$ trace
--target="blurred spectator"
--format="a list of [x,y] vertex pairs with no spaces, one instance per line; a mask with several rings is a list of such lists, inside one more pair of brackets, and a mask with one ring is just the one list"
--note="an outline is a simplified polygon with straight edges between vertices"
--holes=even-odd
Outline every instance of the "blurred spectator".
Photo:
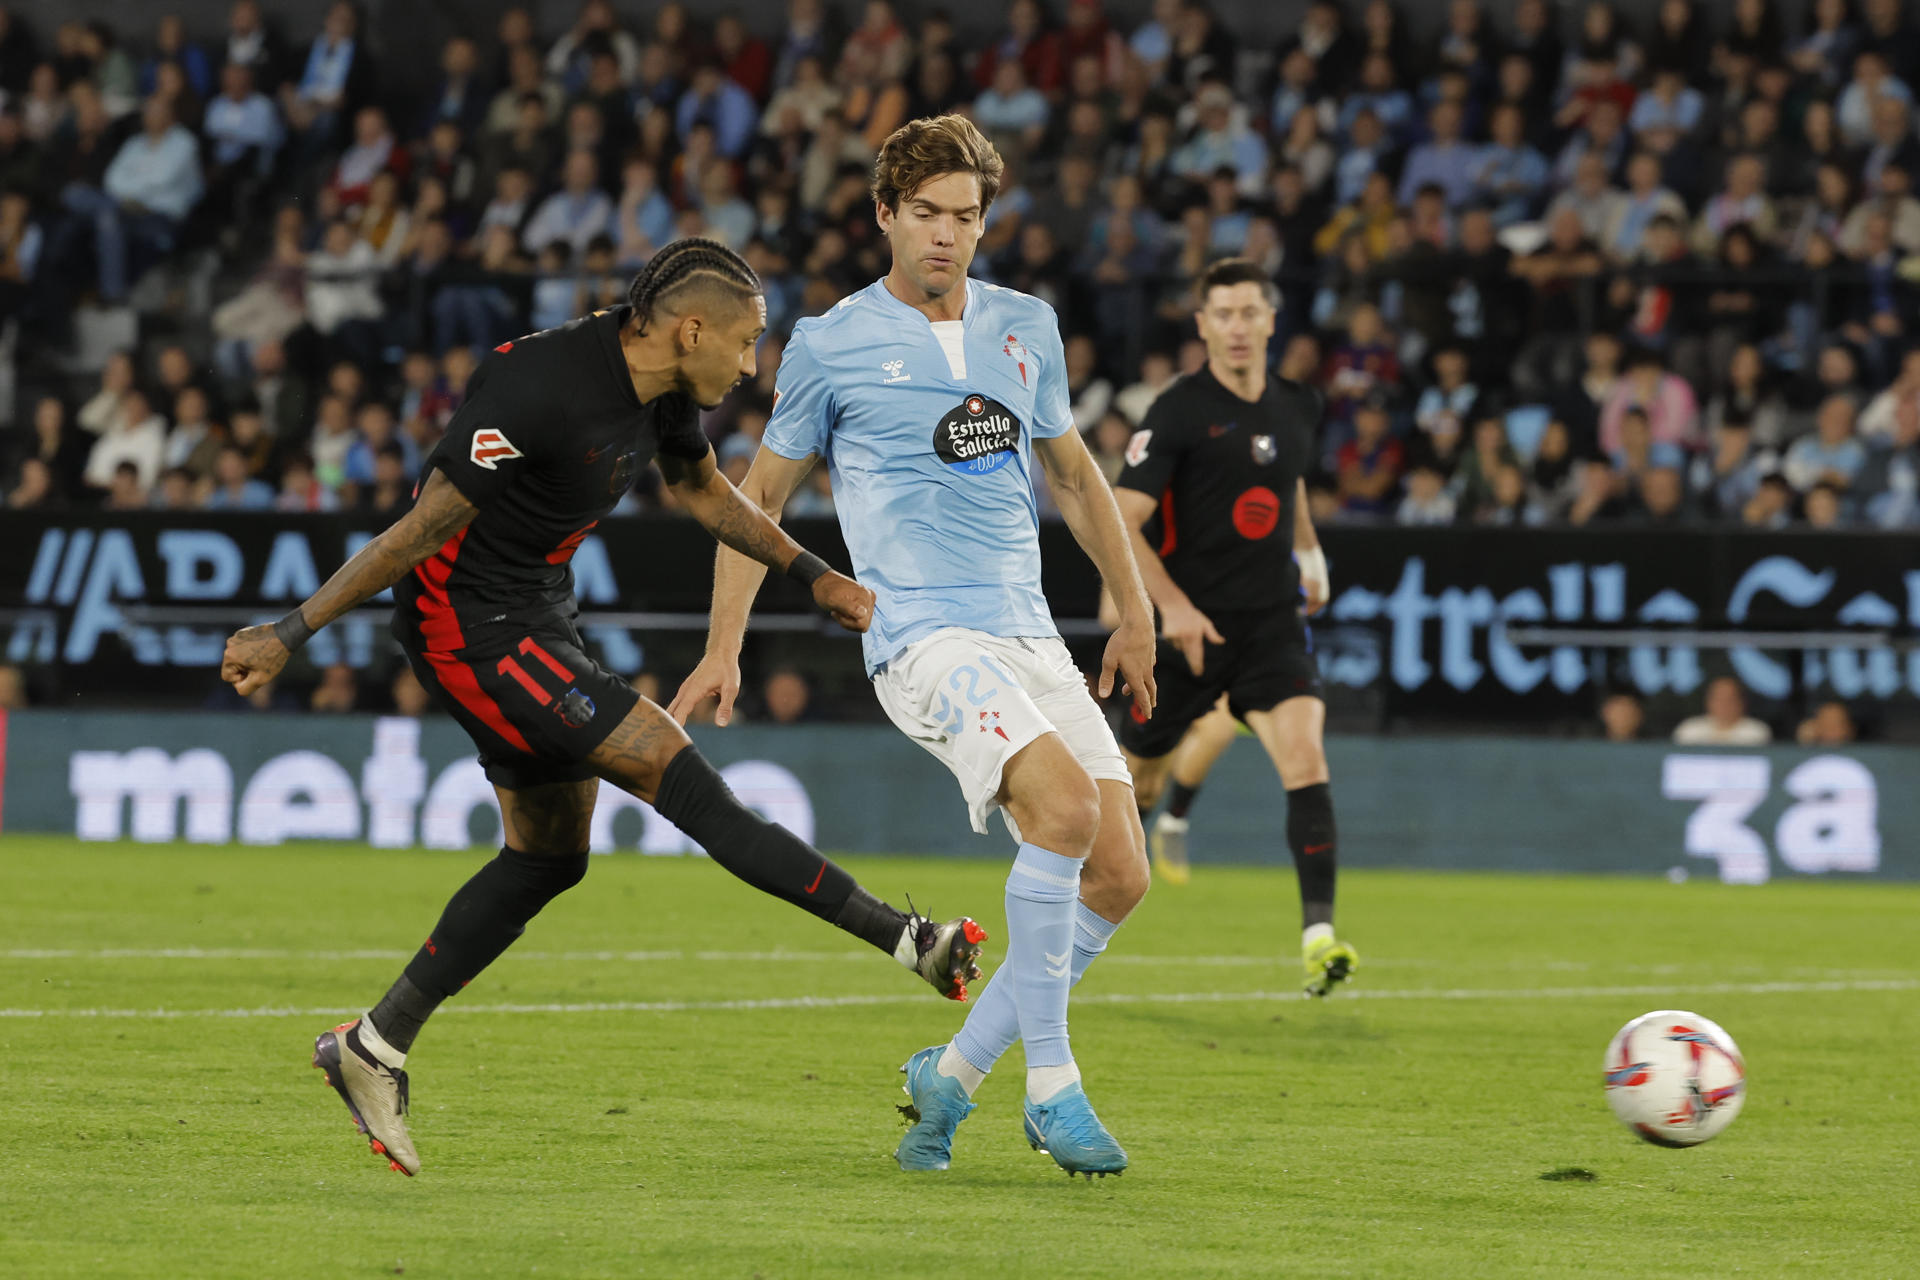
[[149,505],[147,487],[142,484],[138,467],[134,461],[121,461],[113,469],[105,492],[103,505],[107,510],[120,511],[132,511],[144,509]]
[[1741,512],[1741,522],[1746,528],[1764,530],[1777,530],[1787,527],[1791,522],[1794,497],[1793,489],[1780,473],[1763,474],[1754,495]]
[[192,135],[175,122],[171,107],[157,96],[148,100],[142,115],[142,130],[124,143],[105,170],[99,188],[70,183],[61,194],[65,212],[51,240],[49,259],[68,264],[83,241],[90,239],[97,267],[100,295],[111,301],[124,300],[131,282],[156,258],[172,251],[182,223],[202,196],[202,183],[196,144]]
[[416,718],[424,717],[432,708],[432,698],[408,666],[401,666],[393,677],[389,689],[394,713],[401,716]]
[[1813,529],[1828,530],[1840,528],[1846,523],[1840,489],[1830,482],[1820,482],[1808,491],[1803,500],[1803,514],[1808,527]]
[[1415,460],[1408,477],[1407,491],[1396,512],[1396,523],[1407,526],[1427,526],[1451,524],[1455,519],[1456,507],[1454,496],[1446,489],[1446,476],[1432,460]]
[[228,27],[222,64],[244,66],[252,72],[256,84],[265,90],[277,87],[281,72],[281,55],[279,47],[265,23],[258,0],[235,0],[229,11]]
[[757,129],[759,116],[757,104],[746,90],[726,77],[718,66],[704,65],[695,71],[691,85],[680,99],[676,111],[676,127],[684,144],[697,123],[712,127],[717,152],[731,160],[743,156]]
[[1866,461],[1856,479],[1856,488],[1864,498],[1862,513],[1869,523],[1881,529],[1909,529],[1920,525],[1920,401],[1906,399],[1896,407],[1891,434],[1873,438],[1868,447]]
[[332,145],[350,115],[369,93],[372,76],[371,60],[360,46],[357,11],[347,0],[337,0],[327,8],[322,31],[310,44],[302,71],[281,87],[282,109],[295,131],[302,135],[307,156],[319,155]]
[[205,391],[195,386],[185,386],[175,396],[174,422],[167,435],[162,462],[166,468],[182,468],[195,479],[211,474],[221,441],[210,418],[210,406]]
[[575,255],[584,253],[588,240],[613,230],[614,202],[599,188],[597,163],[591,153],[573,152],[564,162],[562,187],[540,204],[522,234],[522,242],[528,252],[537,254],[548,244],[557,240],[565,241]]
[[26,680],[20,667],[10,664],[0,664],[0,712],[23,710],[29,705]]
[[1549,421],[1539,440],[1528,478],[1528,502],[1533,515],[1529,523],[1558,523],[1566,518],[1580,491],[1581,469],[1590,465],[1574,456],[1570,433],[1565,422],[1557,417]]
[[1764,722],[1747,715],[1744,692],[1738,680],[1728,676],[1709,681],[1704,696],[1704,713],[1681,721],[1672,734],[1675,744],[1686,746],[1761,746],[1771,741],[1771,731]]
[[780,668],[771,673],[766,680],[763,697],[769,720],[775,724],[790,725],[809,719],[811,692],[807,681],[801,673],[791,668]]
[[1644,709],[1638,697],[1631,693],[1617,692],[1609,695],[1602,702],[1599,715],[1605,738],[1611,742],[1632,742],[1642,738],[1645,722]]
[[92,448],[83,472],[87,484],[103,490],[114,488],[117,469],[123,465],[131,465],[137,486],[143,491],[157,481],[163,464],[166,433],[165,419],[151,411],[147,395],[136,387],[127,390],[119,399],[110,422]]
[[1516,104],[1502,104],[1492,112],[1489,143],[1478,150],[1472,169],[1475,195],[1493,206],[1495,222],[1502,227],[1530,220],[1544,194],[1550,173],[1546,159],[1526,139],[1524,110]]
[[1613,455],[1622,449],[1622,424],[1629,409],[1638,409],[1645,415],[1652,442],[1689,449],[1698,443],[1698,407],[1693,391],[1685,380],[1668,371],[1657,352],[1642,350],[1630,359],[1624,376],[1601,411],[1599,426],[1600,449]]
[[1803,494],[1817,484],[1824,483],[1846,490],[1865,465],[1866,452],[1854,433],[1855,408],[1852,399],[1844,394],[1828,397],[1821,405],[1816,420],[1816,434],[1798,439],[1787,449],[1782,464],[1782,473],[1793,488]]
[[1837,700],[1828,700],[1821,703],[1812,715],[1800,722],[1796,730],[1796,742],[1808,746],[1842,746],[1852,743],[1857,735],[1855,722],[1846,704]]
[[274,509],[277,496],[270,485],[250,475],[248,458],[244,450],[233,444],[219,448],[213,471],[213,486],[203,504],[207,510],[238,511],[260,511]]
[[1339,448],[1336,460],[1337,488],[1341,510],[1345,515],[1378,516],[1391,511],[1405,461],[1405,449],[1389,432],[1390,421],[1383,399],[1376,396],[1361,403],[1355,410],[1353,421],[1354,437]]
[[1654,219],[1663,216],[1678,221],[1686,217],[1686,206],[1678,195],[1663,185],[1660,161],[1652,152],[1640,151],[1627,164],[1627,189],[1623,198],[1614,203],[1598,240],[1609,256],[1618,262],[1630,262],[1640,258],[1648,229]]
[[335,663],[324,668],[319,683],[311,695],[308,709],[322,713],[348,713],[357,709],[359,694],[356,676],[352,668],[344,663]]
[[[1265,147],[1245,123],[1236,121],[1233,94],[1224,84],[1211,83],[1200,90],[1195,99],[1197,125],[1192,135],[1173,153],[1171,171],[1191,181],[1200,181],[1224,167],[1234,170],[1240,195],[1256,199],[1264,188],[1269,161]],[[1033,4],[1035,0],[1016,0],[1016,6]]]
[[292,512],[319,512],[336,510],[339,504],[336,494],[321,483],[316,474],[312,458],[304,452],[297,452],[287,459],[282,472],[281,489],[274,502],[276,510]]

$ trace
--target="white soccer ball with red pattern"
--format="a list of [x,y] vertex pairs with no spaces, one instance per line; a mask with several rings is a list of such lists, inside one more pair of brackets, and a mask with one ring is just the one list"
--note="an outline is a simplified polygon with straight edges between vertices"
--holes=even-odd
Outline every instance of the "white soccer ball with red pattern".
[[1645,1141],[1664,1147],[1689,1147],[1703,1143],[1726,1129],[1740,1113],[1746,1090],[1745,1062],[1732,1038],[1717,1024],[1692,1012],[1665,1010],[1647,1013],[1630,1021],[1614,1036],[1607,1049],[1603,1071],[1607,1100],[1616,1117]]

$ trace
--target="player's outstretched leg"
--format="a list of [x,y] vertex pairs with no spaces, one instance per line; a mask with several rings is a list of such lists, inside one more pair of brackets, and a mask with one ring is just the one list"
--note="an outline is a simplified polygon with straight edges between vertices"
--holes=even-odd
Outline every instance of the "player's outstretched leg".
[[1187,844],[1188,814],[1196,796],[1218,759],[1231,744],[1238,728],[1223,699],[1213,709],[1190,726],[1172,756],[1167,805],[1150,827],[1149,842],[1155,876],[1176,887],[1190,883],[1191,875]]
[[1299,697],[1286,700],[1269,712],[1248,714],[1247,721],[1276,763],[1288,797],[1287,839],[1296,867],[1302,903],[1304,992],[1308,997],[1324,997],[1350,976],[1360,961],[1355,948],[1335,936],[1333,923],[1337,862],[1337,835],[1322,737],[1325,709],[1319,698]]
[[421,1027],[442,1002],[459,991],[520,937],[529,921],[554,898],[580,881],[588,866],[588,834],[598,779],[513,788],[497,787],[508,844],[453,895],[428,938],[381,1001],[364,1016],[322,1033],[316,1040],[313,1061],[342,1098],[374,1153],[388,1158],[392,1168],[410,1176],[418,1172],[420,1161],[405,1124],[409,1090],[405,1059]]
[[659,813],[696,840],[716,863],[748,884],[799,907],[890,954],[951,1000],[967,1000],[967,983],[982,976],[977,963],[986,934],[967,916],[938,923],[912,912],[903,912],[869,894],[845,871],[785,829],[743,805],[667,713],[643,699],[587,758],[600,775],[652,804]]

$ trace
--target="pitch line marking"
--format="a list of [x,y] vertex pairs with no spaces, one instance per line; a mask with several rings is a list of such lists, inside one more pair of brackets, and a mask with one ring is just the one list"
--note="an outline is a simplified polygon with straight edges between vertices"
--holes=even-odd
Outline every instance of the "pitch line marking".
[[[1682,995],[1754,995],[1920,991],[1920,978],[1805,982],[1711,983],[1541,988],[1452,988],[1381,990],[1349,989],[1337,996],[1338,1003],[1354,1000],[1445,1001],[1590,999]],[[446,1004],[440,1013],[509,1014],[663,1013],[824,1009],[926,1003],[924,994],[876,994],[845,996],[703,1001],[630,1001],[563,1003]],[[159,1020],[194,1018],[232,1019],[353,1016],[358,1006],[208,1009],[46,1009],[0,1008],[0,1018],[81,1018]],[[1299,991],[1256,991],[1246,992],[1132,993],[1091,993],[1074,997],[1077,1004],[1114,1006],[1302,1002]]]
[[[169,948],[0,948],[0,959],[26,961],[207,960],[286,960],[304,962],[403,961],[415,954],[409,950],[377,948],[354,949],[238,948],[173,947]],[[639,950],[608,949],[552,951],[515,949],[509,953],[514,959],[539,962],[658,963],[794,963],[871,962],[869,950],[823,951],[788,950],[742,951],[667,949]],[[1124,952],[1103,956],[1100,967],[1130,966],[1222,968],[1270,967],[1277,963],[1273,957],[1240,955],[1161,955]],[[1366,961],[1370,970],[1433,971],[1448,967],[1426,959],[1375,956]],[[1589,962],[1554,960],[1540,963],[1517,961],[1506,967],[1515,971],[1588,972],[1597,967]],[[1681,975],[1687,967],[1679,964],[1606,964],[1608,971],[1665,977]],[[1799,967],[1799,973],[1837,978],[1889,973],[1891,969],[1867,967],[1825,968]]]

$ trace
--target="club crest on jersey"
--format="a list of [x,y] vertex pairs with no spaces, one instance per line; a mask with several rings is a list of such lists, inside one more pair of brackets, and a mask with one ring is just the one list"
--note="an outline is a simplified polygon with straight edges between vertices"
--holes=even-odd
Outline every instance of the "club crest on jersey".
[[1251,451],[1254,462],[1258,465],[1264,465],[1272,463],[1278,455],[1274,436],[1262,434],[1253,436],[1251,442]]
[[1006,337],[1003,347],[1003,352],[1016,361],[1023,386],[1027,385],[1027,350],[1016,335],[1009,333]]
[[998,470],[1014,457],[1021,438],[1021,422],[1012,411],[996,400],[973,393],[942,417],[934,431],[933,445],[936,455],[954,471],[967,475],[980,475]]
[[471,439],[470,459],[474,464],[491,471],[496,469],[499,461],[523,457],[523,453],[508,440],[500,430],[493,428],[484,428],[475,432]]

